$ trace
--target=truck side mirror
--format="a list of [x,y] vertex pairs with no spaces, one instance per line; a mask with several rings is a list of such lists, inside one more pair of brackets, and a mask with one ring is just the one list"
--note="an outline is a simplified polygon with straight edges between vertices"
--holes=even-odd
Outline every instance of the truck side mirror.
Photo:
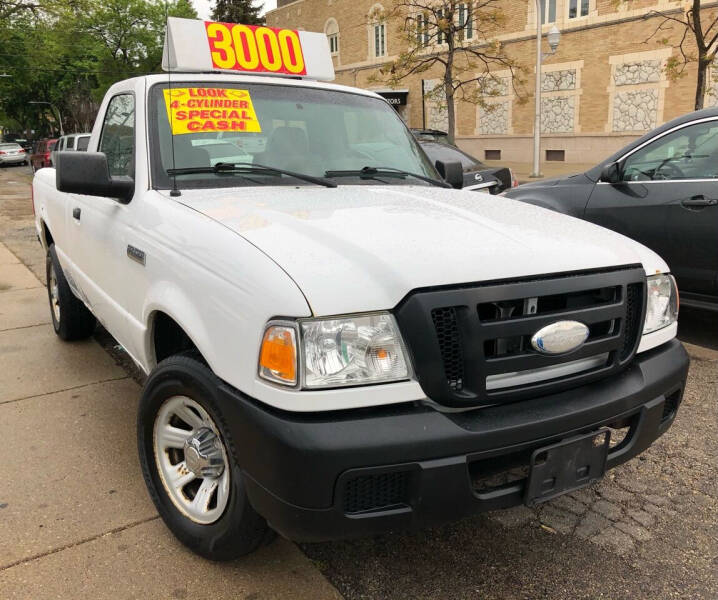
[[604,166],[601,172],[599,181],[607,183],[614,184],[621,182],[620,163],[618,162],[613,162]]
[[104,153],[96,152],[84,152],[60,151],[55,154],[56,184],[57,189],[62,192],[113,198],[123,204],[129,203],[133,196],[135,187],[133,178],[125,176],[110,177],[107,157]]
[[460,162],[456,161],[446,162],[437,159],[435,166],[441,177],[455,189],[461,189],[463,186],[463,168]]

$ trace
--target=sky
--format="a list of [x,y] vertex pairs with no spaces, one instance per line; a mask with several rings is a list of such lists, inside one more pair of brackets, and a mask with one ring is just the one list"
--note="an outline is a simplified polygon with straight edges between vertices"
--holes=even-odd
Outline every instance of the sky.
[[[209,19],[212,7],[214,4],[214,0],[192,0],[199,17],[203,19]],[[262,14],[276,7],[276,0],[265,0]]]

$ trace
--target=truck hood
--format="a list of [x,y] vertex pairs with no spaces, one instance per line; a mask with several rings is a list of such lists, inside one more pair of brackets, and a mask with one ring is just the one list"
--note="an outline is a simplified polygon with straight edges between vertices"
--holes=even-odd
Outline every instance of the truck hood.
[[253,187],[182,191],[178,201],[235,231],[270,257],[299,285],[315,315],[331,315],[393,308],[411,289],[450,284],[467,283],[641,263],[648,274],[668,269],[663,261],[653,252],[624,236],[592,224],[524,203],[482,193],[417,186],[344,185],[334,189],[318,187]]

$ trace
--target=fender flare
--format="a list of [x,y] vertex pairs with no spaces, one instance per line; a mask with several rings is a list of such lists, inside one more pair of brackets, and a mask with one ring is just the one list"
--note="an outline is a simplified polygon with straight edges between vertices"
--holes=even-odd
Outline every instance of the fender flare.
[[166,280],[156,282],[148,291],[147,299],[142,312],[142,319],[145,329],[143,348],[147,364],[147,372],[151,371],[156,365],[154,343],[154,329],[153,325],[155,314],[161,312],[173,319],[182,329],[199,351],[211,368],[214,361],[214,356],[208,330],[202,316],[188,296],[176,285]]

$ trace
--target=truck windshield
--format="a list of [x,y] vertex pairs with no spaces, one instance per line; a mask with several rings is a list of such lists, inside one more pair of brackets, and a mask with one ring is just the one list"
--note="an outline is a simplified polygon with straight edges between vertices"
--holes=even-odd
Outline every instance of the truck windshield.
[[362,169],[398,170],[435,180],[441,180],[434,168],[396,112],[382,100],[353,93],[296,86],[208,82],[200,83],[176,82],[170,87],[166,84],[155,85],[151,90],[150,131],[154,188],[165,189],[172,187],[168,171],[176,173],[178,188],[199,188],[253,185],[313,185],[309,182],[258,168],[255,173],[247,170],[207,169],[221,163],[253,163],[315,177],[325,177],[333,172],[355,172],[354,176],[345,175],[335,180],[338,184],[395,184],[430,185],[416,177],[362,177]]

